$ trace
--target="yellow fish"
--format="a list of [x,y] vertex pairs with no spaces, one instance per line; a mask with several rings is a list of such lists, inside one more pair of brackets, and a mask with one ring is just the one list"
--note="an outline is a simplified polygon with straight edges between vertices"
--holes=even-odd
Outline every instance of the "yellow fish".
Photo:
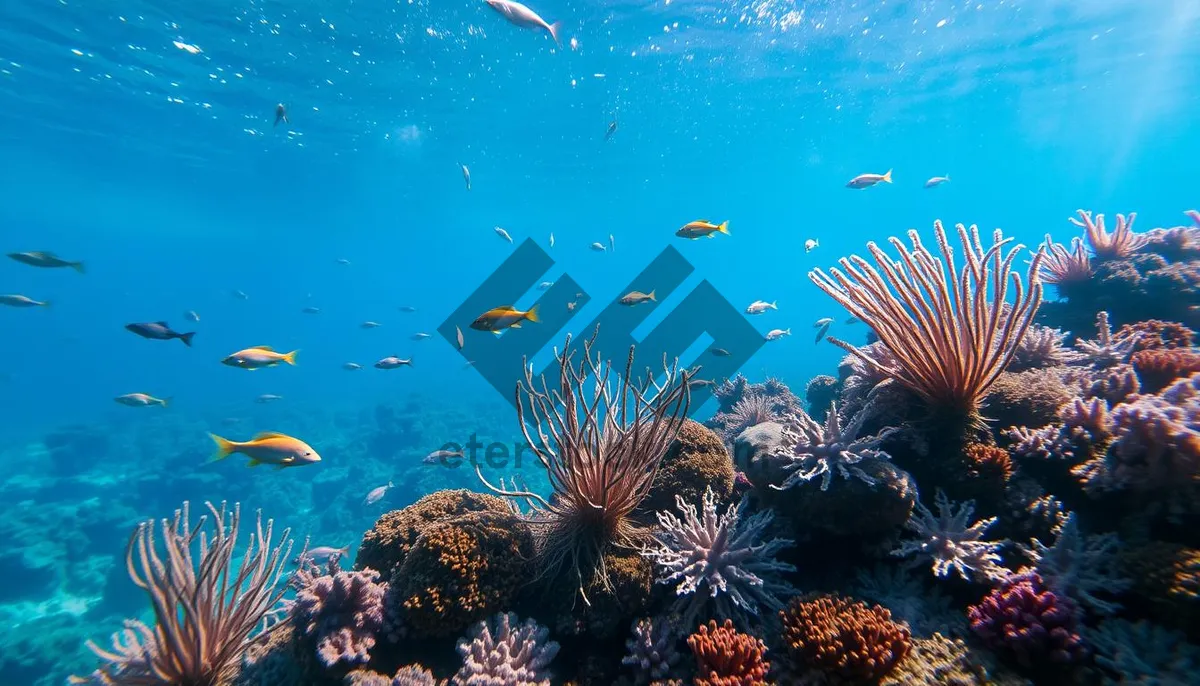
[[711,238],[718,232],[729,236],[728,226],[729,222],[725,221],[718,225],[713,224],[706,220],[699,220],[688,223],[678,230],[675,235],[681,237],[693,240],[704,237]]
[[231,441],[214,434],[209,434],[219,448],[214,460],[222,460],[235,453],[241,453],[250,458],[249,467],[256,467],[264,463],[277,465],[278,468],[311,464],[322,461],[320,457],[313,448],[301,440],[280,433],[270,432],[263,432],[244,442]]
[[295,357],[299,350],[283,354],[276,352],[269,346],[256,346],[233,353],[222,360],[222,364],[249,370],[255,370],[265,367],[272,367],[284,362],[292,366],[296,364]]
[[497,334],[508,328],[520,328],[522,322],[527,321],[538,324],[537,305],[526,311],[519,311],[509,304],[489,310],[478,317],[470,324],[470,328],[485,331],[490,331]]

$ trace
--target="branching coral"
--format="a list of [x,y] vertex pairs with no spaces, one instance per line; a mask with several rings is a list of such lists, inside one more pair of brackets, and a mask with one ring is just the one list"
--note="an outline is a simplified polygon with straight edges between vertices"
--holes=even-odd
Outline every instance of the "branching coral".
[[784,460],[780,470],[790,473],[781,485],[770,485],[773,489],[784,490],[821,476],[821,491],[828,489],[835,472],[848,480],[852,475],[871,485],[876,481],[856,465],[867,457],[889,459],[889,455],[878,448],[888,434],[860,438],[858,434],[868,414],[866,410],[860,411],[844,428],[835,402],[827,415],[823,427],[801,410],[787,417],[783,427],[781,445],[772,452],[772,457]]
[[755,637],[737,632],[730,621],[726,620],[722,626],[713,621],[701,626],[687,641],[697,662],[697,672],[693,682],[694,686],[757,686],[764,683],[771,664],[764,659],[767,649],[763,642]]
[[1119,575],[1116,556],[1120,542],[1114,534],[1109,533],[1084,537],[1079,531],[1076,517],[1073,512],[1064,521],[1053,546],[1047,547],[1035,538],[1031,540],[1032,547],[1023,549],[1034,563],[1034,567],[1048,588],[1099,614],[1112,614],[1120,608],[1120,604],[1099,598],[1096,593],[1118,594],[1130,587],[1131,581]]
[[1141,350],[1133,354],[1131,361],[1143,391],[1149,393],[1160,391],[1177,379],[1184,378],[1200,371],[1200,354],[1192,350],[1168,349]]
[[966,446],[964,450],[964,455],[971,476],[984,478],[1002,485],[1012,476],[1013,466],[1008,451],[997,446],[978,443],[973,443]]
[[932,572],[939,577],[944,577],[954,570],[963,579],[987,583],[1003,577],[1006,571],[998,565],[1000,558],[997,552],[1005,542],[981,540],[987,529],[996,521],[996,516],[969,524],[974,511],[974,503],[969,501],[956,508],[940,490],[934,500],[939,513],[936,517],[919,501],[916,506],[916,511],[905,526],[917,536],[915,540],[904,542],[892,554],[897,556],[918,555],[932,559]]
[[681,657],[676,647],[677,636],[671,625],[673,621],[678,622],[678,617],[667,620],[651,618],[635,620],[631,629],[632,636],[626,641],[627,654],[622,660],[622,664],[634,669],[635,683],[642,686],[671,677],[679,662]]
[[1014,441],[1013,452],[1021,457],[1045,459],[1062,459],[1073,463],[1090,458],[1096,448],[1104,446],[1112,434],[1112,423],[1107,404],[1101,398],[1076,398],[1058,410],[1062,423],[1033,430],[1023,427],[1014,427],[1006,433]]
[[[1015,246],[1003,254],[1010,240],[995,232],[990,246],[984,248],[977,228],[956,227],[965,260],[960,273],[941,222],[935,222],[935,235],[943,260],[938,259],[922,245],[915,231],[910,231],[911,251],[897,238],[889,240],[901,255],[896,262],[873,243],[867,244],[879,270],[857,255],[839,260],[842,269],[814,270],[808,275],[814,283],[872,329],[895,359],[891,364],[834,338],[830,340],[913,391],[935,410],[973,417],[987,390],[1012,359],[1017,345],[1031,324],[1042,298],[1042,286],[1038,276],[1044,253],[1035,253],[1028,272],[1028,290],[1011,266],[1023,246]],[[1013,300],[1010,312],[1006,308],[1011,282]]]
[[1135,352],[1144,350],[1190,348],[1195,337],[1194,331],[1180,323],[1150,319],[1131,324],[1126,324],[1120,327],[1114,336],[1118,339],[1130,339],[1136,337],[1138,341],[1134,347]]
[[1132,229],[1137,213],[1131,213],[1127,216],[1118,213],[1115,229],[1111,233],[1107,231],[1103,214],[1096,214],[1094,220],[1091,212],[1080,209],[1077,212],[1081,219],[1068,218],[1073,224],[1085,229],[1085,235],[1093,253],[1099,261],[1122,259],[1129,257],[1146,245],[1150,237],[1148,234],[1134,234]]
[[690,400],[689,373],[676,364],[664,366],[665,379],[660,386],[651,373],[639,384],[633,374],[634,351],[631,347],[624,374],[611,384],[612,364],[592,356],[592,340],[584,343],[583,361],[576,365],[569,335],[560,358],[559,388],[551,390],[544,376],[536,386],[530,365],[524,364],[525,378],[517,393],[518,418],[526,441],[548,476],[554,494],[548,500],[531,491],[500,488],[488,483],[476,465],[477,477],[496,494],[526,502],[534,511],[526,518],[537,536],[538,571],[553,578],[567,565],[586,601],[585,578],[607,579],[603,553],[610,546],[637,548],[649,538],[649,531],[635,519],[635,513],[650,491],[662,459],[686,420]]
[[1067,334],[1061,330],[1045,326],[1032,325],[1020,339],[1014,350],[1013,358],[1008,368],[1009,372],[1015,372],[1063,365],[1079,361],[1082,355],[1063,346],[1063,340]]
[[893,621],[888,610],[877,605],[873,606],[836,595],[794,599],[781,614],[783,625],[783,640],[792,659],[798,663],[852,683],[874,683],[891,671],[909,652],[911,635],[908,628]]
[[1093,368],[1101,369],[1127,362],[1141,335],[1136,334],[1124,339],[1113,336],[1108,314],[1105,310],[1097,314],[1096,324],[1099,336],[1095,339],[1076,341],[1075,345]]
[[455,686],[550,686],[550,677],[548,666],[558,653],[559,644],[547,640],[549,631],[531,619],[520,624],[516,613],[497,614],[493,622],[479,622],[469,635],[458,642],[457,649],[465,662],[451,682]]
[[149,595],[157,623],[153,629],[138,621],[127,621],[121,641],[115,642],[115,651],[105,650],[90,642],[88,647],[110,664],[100,667],[97,676],[102,682],[118,686],[207,686],[229,681],[243,654],[252,643],[266,639],[279,624],[266,628],[267,621],[286,590],[281,583],[291,552],[290,530],[284,530],[278,543],[273,545],[273,521],[267,520],[265,528],[259,512],[256,530],[251,534],[238,567],[233,566],[240,523],[240,505],[228,512],[224,503],[218,508],[208,503],[209,515],[203,516],[193,529],[189,522],[189,504],[185,501],[172,520],[161,520],[162,544],[166,559],[161,556],[154,536],[155,520],[141,523],[128,543],[126,559],[131,580]]
[[1093,273],[1090,257],[1084,247],[1082,239],[1076,238],[1072,240],[1070,250],[1061,244],[1055,243],[1047,233],[1043,247],[1044,259],[1040,267],[1039,276],[1043,282],[1057,286],[1061,292],[1087,283],[1091,278]]
[[972,630],[993,649],[1010,652],[1021,665],[1028,667],[1067,665],[1079,662],[1086,654],[1083,639],[1079,632],[1073,604],[1068,600],[1046,589],[1041,578],[1034,572],[1011,576],[980,602],[967,610]]
[[773,520],[773,512],[765,510],[744,519],[747,501],[729,507],[723,515],[718,516],[716,497],[710,488],[705,494],[700,509],[678,497],[676,506],[683,515],[682,519],[669,512],[657,513],[661,531],[658,537],[658,546],[642,553],[654,560],[659,573],[658,583],[675,585],[676,600],[671,612],[682,616],[681,626],[692,626],[710,601],[716,617],[744,623],[744,612],[759,617],[761,608],[777,611],[784,606],[778,596],[792,593],[794,589],[777,577],[779,573],[795,571],[794,566],[775,560],[778,551],[793,545],[793,541],[777,538],[762,542],[762,535]]
[[328,574],[321,575],[312,567],[297,571],[293,582],[297,589],[292,611],[292,619],[305,634],[316,639],[318,657],[327,668],[341,662],[351,665],[364,664],[370,660],[370,652],[384,623],[384,597],[388,583],[378,583],[380,574],[372,569],[350,572],[339,570],[336,559],[329,564]]
[[399,669],[393,677],[388,677],[373,671],[363,670],[355,670],[346,675],[343,686],[440,686],[443,682],[437,680],[431,672],[418,665],[410,665]]

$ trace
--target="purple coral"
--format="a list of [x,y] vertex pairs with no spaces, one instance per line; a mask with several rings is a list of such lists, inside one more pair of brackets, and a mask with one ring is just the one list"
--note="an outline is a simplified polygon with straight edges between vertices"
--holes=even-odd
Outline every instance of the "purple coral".
[[515,613],[501,613],[496,616],[493,623],[482,621],[475,626],[467,637],[459,640],[456,648],[465,661],[451,682],[455,686],[550,686],[548,665],[558,653],[559,644],[547,640],[548,630],[531,619],[521,625]]
[[670,676],[681,658],[676,646],[677,637],[672,629],[670,621],[651,618],[635,620],[631,630],[633,635],[625,642],[628,653],[622,660],[622,664],[633,668],[635,685],[642,686],[666,679]]
[[739,504],[730,506],[722,516],[717,514],[717,498],[711,487],[706,490],[700,510],[677,495],[677,507],[683,515],[682,520],[669,512],[659,512],[657,516],[661,529],[657,536],[659,545],[642,553],[654,561],[659,573],[658,583],[675,585],[676,600],[672,610],[683,618],[676,625],[690,630],[711,598],[716,617],[744,623],[743,613],[760,616],[760,605],[776,612],[784,608],[779,595],[793,593],[792,587],[778,578],[778,573],[795,571],[794,566],[775,560],[777,552],[794,544],[790,540],[775,538],[762,543],[762,534],[773,521],[773,512],[765,510],[743,519],[748,501],[744,499]]
[[1089,340],[1078,340],[1074,345],[1094,368],[1101,369],[1127,362],[1132,354],[1140,337],[1140,333],[1126,338],[1114,338],[1107,311],[1102,311],[1097,314],[1097,322],[1098,338]]
[[1015,372],[1057,366],[1079,361],[1083,355],[1064,347],[1062,342],[1068,333],[1046,326],[1032,325],[1021,338],[1014,349],[1013,357],[1006,371]]
[[1024,427],[1013,427],[1006,432],[1015,443],[1012,449],[1013,453],[1026,458],[1063,459],[1073,463],[1089,457],[1093,446],[1101,444],[1112,436],[1112,424],[1108,406],[1101,398],[1076,398],[1059,408],[1058,413],[1062,423],[1034,430]]
[[979,603],[968,608],[968,617],[971,628],[984,642],[994,649],[1011,653],[1021,665],[1028,667],[1069,665],[1079,662],[1086,654],[1086,649],[1078,628],[1074,606],[1068,599],[1059,596],[1046,588],[1042,579],[1036,572],[1027,572],[1007,579]]
[[353,665],[366,663],[370,658],[370,652],[384,626],[384,598],[388,583],[378,581],[380,573],[368,568],[353,572],[340,571],[335,558],[330,563],[327,574],[320,575],[311,567],[297,571],[294,581],[297,591],[291,616],[304,635],[317,637],[317,656],[326,667],[342,662]]
[[939,577],[944,577],[954,570],[962,579],[988,582],[1005,577],[1006,571],[998,565],[1001,559],[997,553],[1005,542],[981,540],[986,531],[998,518],[992,517],[970,524],[975,504],[969,500],[956,509],[943,492],[938,491],[935,501],[938,512],[936,517],[921,503],[917,501],[915,511],[906,524],[906,528],[916,534],[916,538],[901,544],[892,554],[897,556],[918,555],[932,559],[932,572]]
[[822,426],[801,409],[784,419],[781,444],[772,452],[772,457],[784,459],[781,470],[791,472],[781,485],[770,485],[774,490],[784,490],[821,476],[821,491],[828,489],[835,471],[848,480],[853,475],[873,487],[877,481],[856,465],[865,458],[891,459],[879,446],[890,432],[868,437],[858,437],[858,432],[869,413],[866,408],[859,411],[849,423],[843,427],[836,403],[833,403]]

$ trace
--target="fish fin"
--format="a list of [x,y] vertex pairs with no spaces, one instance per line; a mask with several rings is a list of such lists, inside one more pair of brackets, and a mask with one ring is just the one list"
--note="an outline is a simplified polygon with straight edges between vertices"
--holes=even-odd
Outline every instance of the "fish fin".
[[85,274],[86,270],[83,262],[74,262],[69,265],[80,274]]
[[657,302],[656,298],[656,294],[655,290],[653,290],[647,295],[648,299],[652,302]]
[[709,232],[705,237],[705,238],[710,239],[714,238],[716,233],[721,230],[719,228],[717,231]]
[[785,330],[785,333],[789,335],[792,333],[790,327],[789,328]]
[[165,321],[159,321],[154,323],[158,325],[165,328],[169,328],[169,324]]
[[230,455],[236,452],[237,447],[235,443],[210,432],[210,436],[217,446],[217,453],[214,458],[215,462],[226,458]]
[[533,323],[540,323],[537,312],[539,306],[535,304],[527,313],[526,311],[524,318],[529,321]]
[[179,338],[186,346],[191,347],[192,345],[192,340],[196,332],[189,332],[180,335]]
[[283,361],[292,366],[296,366],[296,354],[300,351],[294,350],[283,356]]
[[496,336],[500,336],[502,332],[498,330],[492,330],[491,333],[492,333]]
[[253,350],[260,350],[273,352],[274,350],[272,346],[264,345],[259,346],[253,346],[248,349]]
[[263,463],[259,461],[254,459],[250,459],[246,466],[252,468],[257,467],[263,464]]
[[285,465],[289,465],[295,461],[295,456],[289,456],[280,461],[280,465],[281,467]]
[[512,328],[517,329],[521,328],[521,324],[520,322],[516,322],[512,324],[511,324],[509,328]]
[[251,440],[255,441],[273,438],[288,438],[286,435],[278,432],[266,431],[258,433]]
[[778,309],[777,306],[777,301],[772,301],[771,306],[774,309]]
[[169,397],[160,399],[160,403],[164,408],[168,407],[171,402],[173,402],[173,397]]
[[40,304],[41,307],[50,307],[51,305],[51,301],[47,300],[48,301],[42,301]]
[[946,182],[949,182],[951,180],[949,174],[947,174],[942,178],[944,178]]
[[729,226],[729,221],[724,221],[717,227],[717,231],[724,234],[729,235],[728,224]]
[[547,28],[551,36],[559,47],[561,47],[562,43],[559,36],[559,32],[561,29],[561,22],[556,22],[552,24],[549,24]]
[[890,168],[883,176],[881,180],[887,183],[892,183],[892,171]]

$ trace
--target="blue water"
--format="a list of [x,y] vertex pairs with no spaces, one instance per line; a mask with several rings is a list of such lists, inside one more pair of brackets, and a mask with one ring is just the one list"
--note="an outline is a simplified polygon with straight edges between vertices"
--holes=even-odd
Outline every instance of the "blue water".
[[[1079,208],[1139,214],[1139,229],[1179,224],[1197,201],[1200,93],[1200,5],[1192,0],[984,0],[980,2],[540,0],[533,8],[563,26],[564,45],[509,25],[481,1],[360,2],[9,0],[0,7],[0,247],[3,252],[46,250],[87,263],[87,275],[0,262],[0,291],[52,301],[51,308],[0,311],[0,468],[25,480],[5,498],[24,507],[65,507],[91,497],[140,517],[169,514],[110,484],[92,491],[63,474],[42,480],[30,446],[63,425],[86,425],[126,446],[144,421],[171,437],[158,442],[204,459],[211,447],[205,430],[241,433],[284,425],[297,433],[319,420],[333,443],[320,469],[348,469],[358,493],[388,480],[395,470],[354,440],[355,418],[416,395],[431,408],[461,407],[468,427],[488,405],[515,429],[500,397],[434,329],[513,249],[492,228],[543,244],[554,233],[552,281],[566,271],[593,296],[577,321],[588,322],[665,246],[674,244],[697,269],[677,300],[704,278],[740,309],[755,299],[778,301],[779,309],[751,320],[762,331],[790,327],[795,335],[766,345],[742,370],[754,380],[773,373],[799,389],[814,374],[831,372],[841,351],[812,341],[814,320],[844,317],[804,274],[913,227],[929,240],[933,219],[997,228],[1027,244],[1074,235],[1065,218]],[[165,497],[260,497],[313,481],[314,473],[252,473],[232,461],[214,468],[203,492],[168,492]],[[299,352],[299,366],[248,373],[218,364],[235,349],[264,344]],[[368,527],[379,510],[326,516],[314,499],[295,518],[296,526],[348,533]],[[124,323],[160,320],[197,333],[195,347],[134,337]],[[153,474],[156,454],[110,450],[94,472]],[[730,222],[731,235],[690,242],[673,237],[679,225],[700,218]],[[121,408],[111,398],[136,391],[174,399],[169,410]],[[60,645],[117,628],[98,617],[78,616]],[[892,169],[896,183],[856,192],[843,187],[853,175]],[[383,373],[369,365],[392,354],[414,358],[414,367]],[[588,246],[613,234],[617,250],[599,255]],[[272,126],[275,104],[286,103],[291,124]],[[951,183],[926,191],[925,179],[946,173]],[[285,396],[274,406],[253,403],[262,392]],[[470,166],[474,189],[466,191],[458,164]],[[125,533],[103,543],[119,556]],[[420,495],[411,482],[394,506]],[[620,128],[608,142],[603,133],[615,115]],[[350,360],[367,367],[351,374],[340,367]],[[19,601],[42,603],[43,588]]]

